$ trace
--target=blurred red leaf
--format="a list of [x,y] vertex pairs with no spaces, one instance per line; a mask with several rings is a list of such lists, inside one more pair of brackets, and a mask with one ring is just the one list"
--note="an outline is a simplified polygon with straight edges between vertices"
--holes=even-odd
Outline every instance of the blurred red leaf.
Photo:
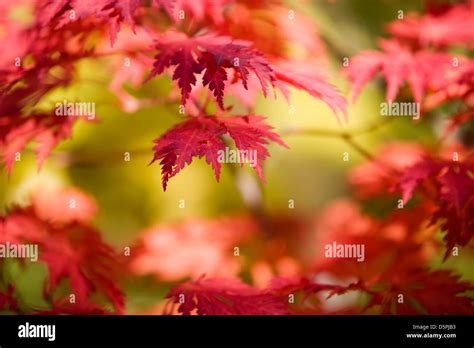
[[[368,309],[374,306],[380,306],[383,314],[413,315],[426,314],[436,315],[457,314],[468,314],[472,315],[474,312],[474,305],[472,299],[465,295],[465,291],[472,291],[474,288],[471,284],[465,281],[460,281],[459,277],[445,270],[433,271],[420,270],[419,270],[401,276],[398,281],[391,283],[388,288],[382,288],[381,291],[371,293],[372,297],[366,307]],[[400,295],[403,295],[403,302],[400,304]]]
[[28,117],[11,116],[4,116],[0,115],[0,152],[2,156],[2,160],[5,164],[7,171],[11,172],[14,161],[17,153],[20,153],[29,142],[36,142],[35,150],[39,168],[49,155],[55,146],[61,141],[70,137],[73,123],[75,122],[74,116],[58,117],[51,115],[32,115]]
[[74,222],[87,223],[91,222],[96,216],[98,209],[97,205],[92,197],[81,191],[75,188],[57,189],[52,189],[40,188],[32,195],[32,202],[36,213],[42,220],[61,225]]
[[[397,96],[400,89],[406,80],[413,93],[415,101],[421,103],[423,97],[432,79],[439,76],[444,77],[447,73],[447,71],[455,69],[452,65],[452,58],[449,54],[426,51],[421,51],[413,52],[407,47],[394,40],[380,40],[380,44],[382,52],[369,50],[361,53],[355,57],[350,59],[349,65],[345,70],[352,85],[352,96],[354,101],[366,83],[371,80],[380,70],[387,84],[386,100],[390,101],[394,101]],[[435,74],[430,67],[437,66]]]
[[132,253],[130,266],[133,272],[140,275],[153,274],[163,281],[176,281],[188,277],[198,277],[203,274],[211,277],[216,276],[236,276],[242,266],[241,259],[234,256],[233,248],[246,240],[258,231],[258,226],[250,217],[242,216],[230,216],[211,219],[190,219],[184,222],[175,224],[164,224],[149,228],[143,234],[137,246],[137,251]]
[[53,27],[57,29],[78,20],[91,19],[97,19],[108,24],[111,45],[113,46],[120,30],[120,23],[126,20],[133,29],[135,22],[134,16],[141,3],[141,0],[45,0],[38,1],[37,12],[37,16],[39,23],[43,26],[53,23]]

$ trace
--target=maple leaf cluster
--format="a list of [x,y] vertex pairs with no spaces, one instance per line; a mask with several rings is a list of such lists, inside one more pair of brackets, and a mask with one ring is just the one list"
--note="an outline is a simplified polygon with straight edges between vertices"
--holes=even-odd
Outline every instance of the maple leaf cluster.
[[[458,109],[449,118],[435,146],[398,141],[379,147],[377,153],[349,171],[347,178],[353,197],[335,200],[314,215],[267,214],[262,207],[250,206],[247,213],[210,219],[197,218],[182,222],[150,226],[138,237],[126,262],[104,239],[95,222],[99,207],[89,195],[73,188],[51,192],[38,190],[26,205],[11,207],[0,219],[0,243],[39,245],[39,262],[46,267],[47,277],[40,286],[45,304],[33,307],[24,299],[17,283],[8,276],[11,265],[1,259],[0,310],[17,313],[80,314],[124,314],[126,297],[121,272],[136,278],[149,276],[167,288],[167,294],[152,312],[163,314],[235,315],[342,314],[473,314],[472,284],[444,263],[461,254],[472,257],[474,226],[474,156],[468,142],[458,141],[456,132],[472,123],[474,115],[474,27],[473,2],[466,2],[441,8],[429,6],[425,14],[410,14],[387,25],[390,37],[379,40],[379,50],[367,50],[349,59],[343,71],[350,83],[354,102],[367,83],[380,73],[386,83],[386,101],[410,98],[422,105],[423,121],[430,122],[438,108],[457,103]],[[204,158],[219,182],[224,167],[217,155],[230,148],[256,154],[255,176],[265,183],[264,164],[270,157],[271,144],[289,148],[271,124],[271,115],[258,115],[254,110],[258,96],[290,99],[290,89],[299,89],[328,105],[339,122],[341,114],[347,120],[346,98],[326,77],[327,55],[313,20],[301,13],[296,21],[281,0],[105,0],[87,1],[65,0],[23,1],[33,14],[30,21],[18,23],[6,14],[13,6],[0,1],[0,46],[10,48],[0,55],[0,161],[10,176],[18,154],[32,148],[40,167],[59,143],[71,137],[80,115],[56,116],[54,108],[43,103],[54,93],[77,82],[79,64],[85,60],[101,61],[112,76],[107,88],[117,97],[117,108],[133,113],[145,107],[166,104],[175,108],[179,121],[154,140],[149,152],[152,162],[161,165],[161,185],[166,192],[171,179],[197,158]],[[365,246],[364,262],[326,257],[324,247],[333,244]],[[132,94],[129,87],[155,86],[157,78],[173,85],[167,96],[145,99]],[[342,140],[353,139],[343,132]]]

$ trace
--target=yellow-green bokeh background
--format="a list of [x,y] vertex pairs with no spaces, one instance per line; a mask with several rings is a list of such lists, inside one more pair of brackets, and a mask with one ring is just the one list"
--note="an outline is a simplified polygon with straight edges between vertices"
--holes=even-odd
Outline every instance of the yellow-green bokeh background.
[[[56,90],[43,101],[45,107],[63,99],[95,102],[98,122],[78,121],[74,127],[72,138],[61,143],[39,172],[32,151],[23,151],[20,163],[16,162],[10,177],[4,171],[0,171],[0,211],[4,212],[13,204],[26,204],[31,191],[40,186],[75,186],[95,197],[100,210],[95,223],[109,243],[117,247],[122,247],[132,244],[144,229],[156,224],[179,221],[191,217],[212,217],[246,210],[229,169],[224,168],[218,184],[211,169],[203,160],[194,159],[192,164],[171,179],[166,192],[162,190],[159,164],[148,165],[152,157],[152,141],[180,120],[177,105],[147,107],[132,114],[123,112],[118,106],[117,98],[108,91],[107,86],[111,77],[106,68],[107,61],[86,59],[78,65],[77,82],[68,88]],[[273,144],[269,147],[271,156],[265,163],[264,207],[267,211],[276,213],[287,208],[288,199],[295,200],[297,213],[312,214],[333,199],[351,194],[346,179],[346,171],[364,159],[340,138],[296,135],[283,136],[290,150]],[[362,50],[375,47],[377,38],[383,35],[384,24],[396,18],[398,10],[408,11],[421,8],[421,1],[358,0],[354,1],[295,1],[287,2],[299,11],[306,11],[318,24],[320,32],[328,47],[331,69],[328,75],[349,100],[348,84],[340,73],[341,57],[354,55]],[[278,133],[292,127],[342,130],[330,109],[322,102],[301,91],[292,90],[291,102],[295,108],[295,114],[288,114],[288,104],[280,94],[277,99],[259,97],[255,113],[266,116]],[[399,118],[377,131],[355,138],[361,145],[374,152],[379,144],[394,140],[407,140],[428,145],[435,141],[430,125],[422,123],[414,127],[411,119]],[[355,104],[349,103],[348,113],[349,121],[341,127],[345,130],[358,129],[380,121],[379,105],[384,99],[384,85],[379,81],[369,83]],[[128,288],[129,308],[153,303],[164,295],[165,290],[148,279],[143,279]],[[40,288],[32,287],[35,277],[41,277],[40,265],[26,271],[12,270],[21,284],[20,289],[36,304],[41,303]],[[163,77],[152,81],[132,93],[139,97],[166,95],[171,87],[169,77]],[[474,273],[469,260],[460,259],[450,261],[442,267],[454,267],[468,279],[474,280]],[[86,159],[83,163],[66,165],[58,154],[67,153],[74,157]],[[131,162],[123,161],[124,152],[132,152]],[[346,163],[342,158],[344,152],[349,152],[350,160]],[[182,198],[187,203],[183,210],[177,206]]]

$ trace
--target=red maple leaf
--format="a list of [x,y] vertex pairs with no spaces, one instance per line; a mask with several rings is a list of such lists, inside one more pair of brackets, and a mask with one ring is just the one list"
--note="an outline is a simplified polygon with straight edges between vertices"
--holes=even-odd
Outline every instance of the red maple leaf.
[[17,308],[17,301],[14,297],[14,293],[15,289],[13,285],[12,284],[8,284],[6,290],[4,291],[0,290],[0,311],[9,310],[15,311]]
[[39,249],[39,259],[46,263],[49,273],[49,279],[44,289],[46,297],[51,297],[62,281],[66,280],[76,300],[77,306],[97,307],[91,296],[98,293],[103,293],[113,306],[116,312],[122,312],[124,307],[124,296],[117,284],[120,265],[114,250],[103,241],[98,231],[84,224],[71,221],[67,223],[64,221],[51,223],[40,218],[35,210],[39,207],[31,206],[21,209],[17,208],[10,212],[7,217],[0,219],[0,241],[14,243],[28,243],[37,244]]
[[[436,226],[428,226],[434,210],[432,204],[421,204],[409,209],[396,209],[380,219],[362,212],[360,206],[354,202],[346,200],[338,200],[327,207],[316,221],[317,234],[315,240],[316,249],[315,272],[330,272],[335,276],[342,278],[356,278],[368,284],[381,279],[390,280],[393,274],[397,276],[429,261],[436,253],[438,244],[434,237],[437,230]],[[342,263],[340,259],[327,257],[325,248],[335,243],[341,245],[364,245],[364,262],[359,262],[354,258],[343,261]]]
[[197,309],[197,314],[204,315],[283,315],[288,314],[287,306],[280,298],[271,294],[265,290],[256,289],[246,284],[235,278],[200,278],[200,279],[183,283],[173,288],[166,297],[179,304],[178,311],[187,316]]
[[186,165],[191,163],[194,157],[205,157],[207,162],[214,170],[217,181],[219,181],[221,165],[219,161],[219,152],[226,150],[227,144],[220,138],[227,133],[234,140],[236,148],[240,151],[254,151],[256,158],[255,169],[261,180],[264,180],[262,165],[263,161],[268,157],[269,153],[265,146],[271,141],[287,147],[277,134],[272,131],[272,127],[264,123],[264,117],[255,115],[219,117],[214,116],[204,117],[205,116],[194,117],[174,127],[156,140],[154,148],[155,154],[152,162],[159,160],[162,167],[162,177],[163,189],[166,190],[168,180],[179,172]]
[[193,86],[196,84],[196,75],[205,70],[203,77],[203,86],[208,85],[216,98],[220,107],[224,108],[222,99],[227,78],[226,69],[233,69],[238,72],[243,85],[246,89],[249,72],[253,72],[258,78],[261,84],[264,95],[266,95],[268,84],[275,86],[275,78],[273,72],[268,63],[261,53],[254,49],[246,42],[232,42],[230,38],[208,35],[193,37],[188,37],[181,33],[170,31],[161,36],[157,41],[156,47],[159,51],[155,58],[154,67],[148,79],[160,74],[167,68],[171,66],[176,66],[172,78],[177,81],[182,93],[182,104],[185,105]]
[[[472,299],[465,295],[465,291],[472,291],[474,288],[469,282],[464,281],[460,281],[459,277],[445,270],[437,271],[430,271],[419,269],[407,274],[401,275],[397,280],[378,288],[378,291],[371,291],[372,296],[365,309],[368,309],[374,306],[379,306],[383,314],[430,314],[434,315],[457,314],[474,314],[474,308]],[[400,295],[403,295],[403,302],[399,303]]]
[[455,115],[450,118],[449,119],[443,133],[443,138],[445,139],[452,133],[460,127],[465,124],[474,120],[474,109],[471,109],[466,111]]
[[32,48],[36,35],[26,30],[15,22],[12,21],[7,23],[7,25],[2,25],[2,29],[5,33],[0,34],[0,47],[9,47],[9,49],[4,51],[0,57],[0,91],[4,90],[4,87],[16,80],[24,74],[24,67],[19,67],[14,64],[16,57],[25,57]]

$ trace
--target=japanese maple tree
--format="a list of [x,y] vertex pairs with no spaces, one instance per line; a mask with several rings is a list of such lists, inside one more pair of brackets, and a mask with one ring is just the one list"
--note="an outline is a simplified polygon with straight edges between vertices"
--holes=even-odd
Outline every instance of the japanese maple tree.
[[[318,29],[311,16],[288,5],[279,0],[24,0],[17,2],[29,10],[29,20],[20,21],[12,17],[13,3],[0,1],[0,163],[9,180],[16,178],[15,166],[22,153],[34,151],[40,173],[46,161],[71,164],[74,154],[55,152],[57,146],[70,139],[83,119],[77,109],[62,116],[50,101],[79,81],[82,63],[99,62],[111,75],[103,84],[114,96],[114,106],[123,113],[138,113],[151,106],[168,107],[176,117],[172,126],[150,138],[146,153],[151,167],[160,166],[162,191],[175,184],[174,178],[197,159],[205,159],[218,181],[226,174],[231,175],[246,210],[235,215],[151,225],[122,250],[106,240],[98,225],[102,197],[94,197],[76,188],[34,191],[23,201],[8,207],[0,218],[0,243],[15,246],[32,244],[40,246],[39,260],[47,272],[41,284],[43,305],[33,307],[24,299],[11,273],[17,268],[0,258],[0,309],[5,312],[55,314],[127,314],[127,282],[148,276],[167,290],[152,313],[214,315],[361,314],[474,314],[473,285],[447,264],[461,253],[472,262],[474,227],[474,159],[472,135],[460,136],[474,120],[474,1],[443,5],[428,1],[424,12],[403,15],[386,26],[387,36],[378,40],[378,47],[341,59],[341,75],[347,79],[350,93],[343,93],[332,82],[327,48],[338,50]],[[293,133],[338,138],[365,159],[347,172],[348,196],[328,203],[322,210],[308,215],[266,213],[262,203],[266,182],[264,172],[275,145],[292,151],[284,137]],[[389,122],[384,120],[354,133],[343,128],[349,118],[346,98],[356,103],[371,80],[381,81],[387,103],[412,102],[420,106],[420,122],[428,124],[437,141],[430,144],[399,139],[368,150],[354,138],[378,130]],[[329,109],[339,130],[303,129],[280,130],[270,113],[256,112],[256,104],[282,99],[291,106],[291,91],[300,90]],[[229,150],[256,155],[251,180],[237,167],[227,164],[218,155]],[[325,245],[363,245],[365,250],[364,260],[342,260],[325,255]],[[132,92],[130,87],[153,89],[154,96],[150,99]],[[442,110],[448,117],[441,129],[435,116]],[[157,81],[170,84],[169,91],[156,90]],[[17,266],[26,267],[22,259]]]

